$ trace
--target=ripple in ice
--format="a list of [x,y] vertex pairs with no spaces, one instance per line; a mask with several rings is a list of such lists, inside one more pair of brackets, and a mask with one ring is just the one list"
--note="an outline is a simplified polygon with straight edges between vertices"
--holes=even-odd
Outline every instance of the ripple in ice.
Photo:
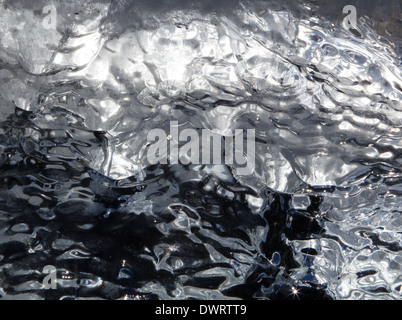
[[[311,3],[246,1],[212,6],[211,1],[189,3],[152,1],[152,5],[126,1],[97,1],[86,3],[53,1],[57,19],[56,28],[43,28],[45,2],[0,1],[0,113],[0,295],[6,299],[311,299],[401,299],[401,162],[402,86],[399,2],[372,12],[358,6],[357,31],[342,25],[342,8],[324,1]],[[236,129],[255,130],[255,164],[253,174],[244,175],[229,163],[150,164],[146,159],[147,133],[156,128],[167,131],[171,122],[198,132],[204,128],[228,139]],[[45,266],[54,266],[58,290],[45,289]]]

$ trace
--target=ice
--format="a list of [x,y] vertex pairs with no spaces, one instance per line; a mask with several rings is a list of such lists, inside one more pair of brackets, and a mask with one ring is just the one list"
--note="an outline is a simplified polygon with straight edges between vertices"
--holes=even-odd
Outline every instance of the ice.
[[[40,263],[24,258],[47,254],[63,266],[61,288],[94,288],[100,297],[120,298],[150,294],[159,298],[226,298],[246,294],[241,286],[255,278],[256,288],[247,298],[273,298],[283,287],[297,293],[297,286],[321,290],[334,299],[401,298],[401,174],[402,74],[397,1],[374,14],[360,15],[357,32],[345,29],[335,11],[327,18],[315,14],[324,10],[317,4],[294,3],[287,6],[271,1],[224,2],[214,5],[209,1],[181,4],[177,1],[92,1],[88,3],[53,1],[57,22],[54,28],[47,28],[46,1],[21,1],[0,1],[0,111],[2,118],[0,129],[0,186],[0,270],[2,277],[0,292],[8,297],[36,297],[40,289]],[[200,131],[206,128],[228,139],[236,129],[255,129],[255,165],[251,175],[238,173],[238,164],[151,165],[146,156],[149,145],[147,133],[155,127],[169,132],[171,121],[177,121],[179,128]],[[82,270],[73,274],[69,262],[90,261],[91,275]],[[18,280],[28,271],[13,269],[16,260],[20,264],[32,263],[32,279]],[[133,274],[141,279],[141,284],[131,282]],[[71,276],[83,278],[79,284],[71,280]],[[390,16],[376,20],[383,12]],[[122,292],[131,286],[136,292]]]

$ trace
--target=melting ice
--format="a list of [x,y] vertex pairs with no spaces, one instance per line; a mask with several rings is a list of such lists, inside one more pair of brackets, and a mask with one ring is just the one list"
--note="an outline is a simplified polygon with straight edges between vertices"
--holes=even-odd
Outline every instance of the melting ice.
[[[334,299],[400,299],[402,290],[401,217],[402,80],[400,42],[398,31],[399,2],[392,1],[393,16],[386,23],[360,15],[356,30],[348,30],[341,21],[330,21],[316,14],[317,6],[308,2],[292,7],[273,2],[237,2],[229,8],[205,8],[198,2],[181,6],[173,1],[169,7],[156,1],[151,5],[133,1],[53,2],[57,20],[56,29],[45,29],[43,8],[49,3],[41,1],[0,1],[0,149],[0,294],[7,299],[101,298],[112,299],[225,299],[244,298],[277,299],[314,297]],[[234,164],[150,165],[146,160],[147,132],[158,127],[168,132],[171,121],[177,121],[181,129],[208,129],[227,137],[236,129],[255,129],[255,167],[252,175],[241,175]],[[46,264],[57,267],[58,290],[45,290],[42,281]]]

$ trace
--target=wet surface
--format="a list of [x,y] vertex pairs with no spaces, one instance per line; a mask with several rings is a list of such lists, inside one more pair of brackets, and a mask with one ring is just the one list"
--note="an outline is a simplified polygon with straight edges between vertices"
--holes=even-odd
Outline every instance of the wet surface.
[[[206,2],[185,4],[174,1],[170,4],[117,1],[93,1],[88,4],[53,2],[57,12],[57,29],[44,29],[43,2],[0,1],[0,115],[0,295],[6,299],[235,299],[400,299],[402,282],[401,229],[401,156],[402,92],[400,10],[399,2],[373,4],[361,10],[357,2],[358,30],[347,30],[342,23],[342,3],[337,11],[325,3],[243,2],[227,8]],[[150,165],[146,157],[147,132],[158,127],[168,132],[171,121],[177,121],[181,129],[211,129],[225,137],[236,129],[255,129],[255,167],[252,175],[239,175],[235,165],[171,164]],[[57,267],[57,291],[43,288],[45,265]]]

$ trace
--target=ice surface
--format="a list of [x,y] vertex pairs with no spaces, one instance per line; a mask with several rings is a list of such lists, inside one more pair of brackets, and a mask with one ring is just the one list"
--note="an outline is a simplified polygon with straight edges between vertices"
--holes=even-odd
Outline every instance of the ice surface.
[[[118,273],[99,272],[82,264],[74,276],[85,279],[78,288],[92,288],[85,295],[120,299],[127,293],[116,285],[128,283],[136,288],[136,293],[164,298],[208,298],[237,297],[236,287],[245,286],[256,277],[269,279],[249,296],[272,299],[284,287],[293,285],[321,290],[334,299],[401,298],[401,169],[402,85],[400,27],[398,1],[392,1],[393,10],[378,11],[390,15],[387,20],[374,16],[359,16],[357,31],[346,30],[338,18],[325,18],[325,5],[246,1],[231,6],[171,1],[168,7],[162,2],[98,1],[87,3],[53,1],[58,24],[54,30],[43,27],[45,1],[0,1],[0,110],[3,122],[0,131],[1,203],[0,269],[3,274],[0,285],[7,296],[30,292],[45,298],[37,278],[12,286],[9,279],[23,279],[10,271],[10,265],[37,256],[46,261],[46,249],[59,265],[59,274],[72,267],[62,261],[91,260],[99,270],[119,269]],[[150,167],[146,158],[147,132],[154,128],[168,129],[171,121],[178,121],[182,129],[212,129],[224,136],[236,129],[256,129],[256,169],[251,177],[236,173],[235,166],[178,165]],[[106,239],[109,233],[121,231],[120,236],[113,244],[122,247],[114,260],[108,261]],[[160,283],[145,271],[135,277],[130,273],[139,265],[144,260],[155,273],[170,274]],[[204,289],[193,279],[212,279],[211,289]],[[60,231],[52,225],[51,220],[67,225]],[[131,261],[131,266],[117,267],[123,258]],[[42,264],[37,261],[30,266],[39,270]],[[20,208],[20,200],[27,204],[26,209]],[[66,279],[61,287],[71,288]],[[340,3],[335,9],[343,16]],[[78,230],[81,236],[70,235]]]

